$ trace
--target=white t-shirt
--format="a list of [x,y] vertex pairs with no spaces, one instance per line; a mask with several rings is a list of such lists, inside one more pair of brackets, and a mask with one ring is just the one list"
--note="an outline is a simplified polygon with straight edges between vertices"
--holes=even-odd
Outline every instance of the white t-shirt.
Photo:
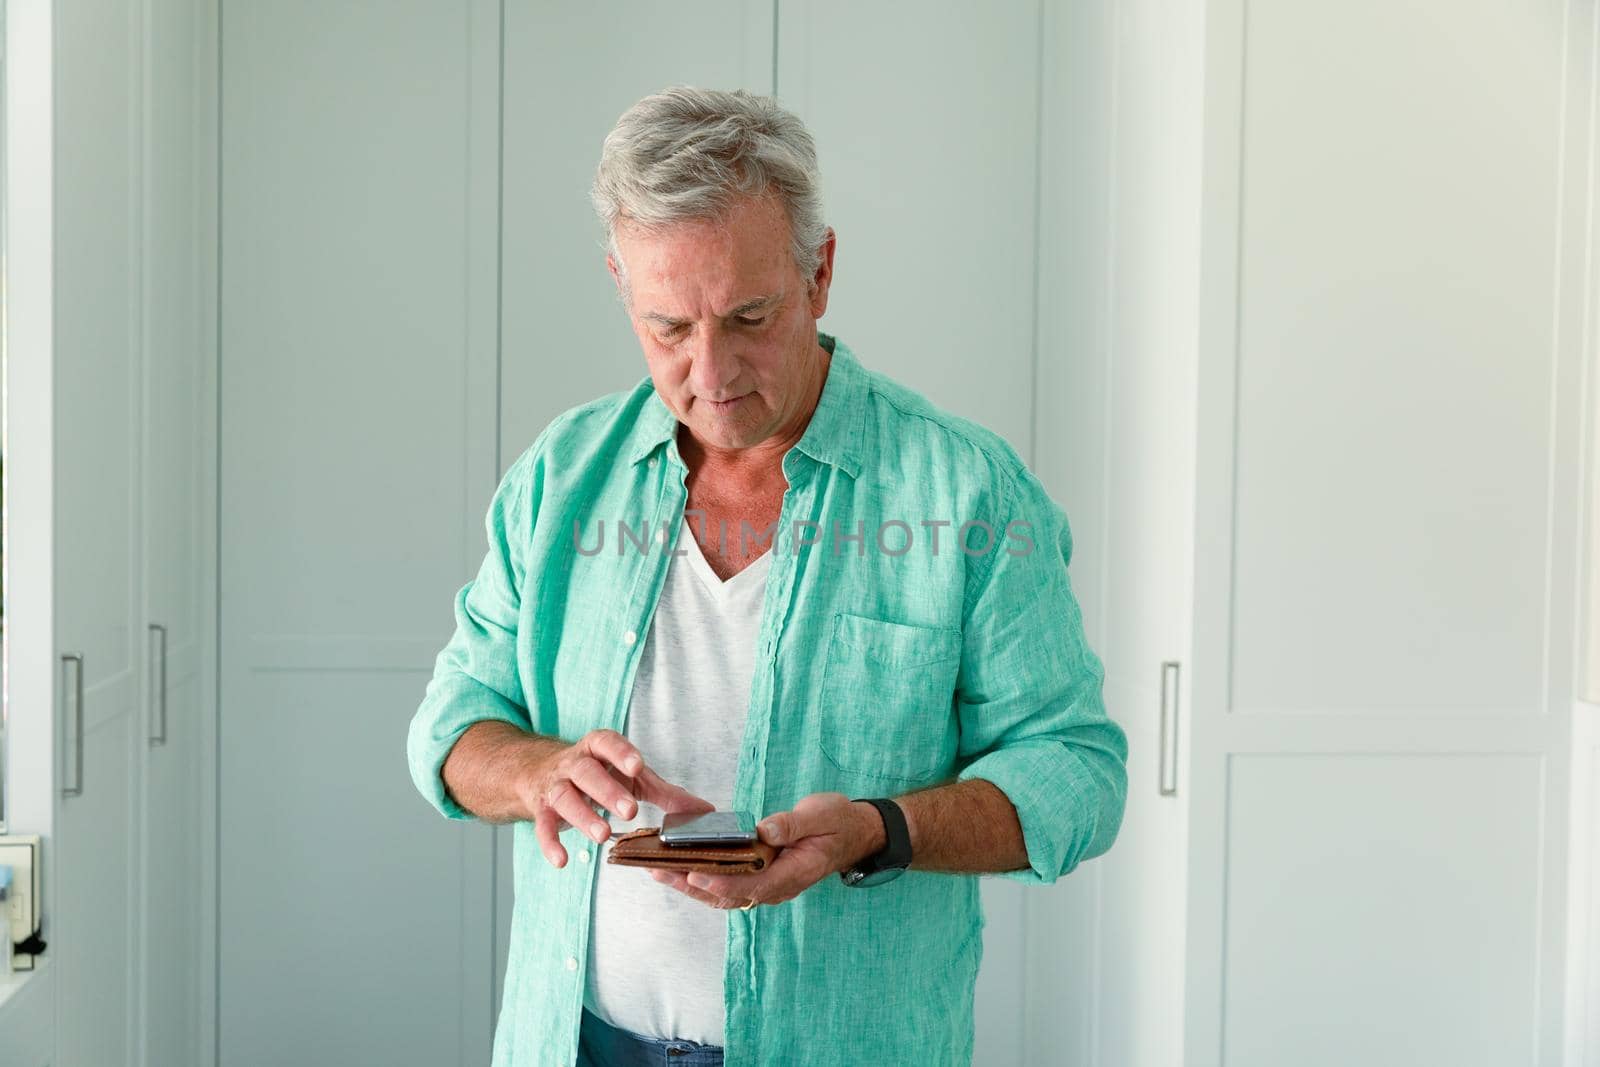
[[[656,773],[726,811],[731,808],[738,758],[746,721],[771,549],[724,583],[709,566],[685,517],[660,597],[638,662],[624,732]],[[611,1025],[649,1036],[723,1045],[727,913],[655,881],[645,869],[601,863],[596,875],[584,1006]],[[657,805],[641,802],[634,820],[610,819],[613,838],[639,826],[659,825],[663,813]]]

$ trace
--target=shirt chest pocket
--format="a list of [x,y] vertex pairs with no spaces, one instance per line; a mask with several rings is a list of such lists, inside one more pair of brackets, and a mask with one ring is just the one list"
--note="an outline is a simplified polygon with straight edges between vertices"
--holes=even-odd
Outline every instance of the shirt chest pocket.
[[953,710],[954,686],[961,660],[961,630],[904,623],[839,612],[835,617],[827,649],[821,695],[819,744],[824,754],[841,772],[901,783],[925,781],[945,768],[953,758],[957,739]]

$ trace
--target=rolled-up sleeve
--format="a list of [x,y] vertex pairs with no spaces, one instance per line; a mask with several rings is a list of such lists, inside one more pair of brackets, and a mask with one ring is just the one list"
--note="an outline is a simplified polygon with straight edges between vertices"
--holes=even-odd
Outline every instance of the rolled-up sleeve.
[[1072,541],[1067,516],[1025,466],[1000,480],[1004,489],[988,557],[974,556],[976,578],[967,598],[963,653],[956,694],[960,733],[958,781],[981,777],[999,787],[1013,803],[1024,835],[1029,866],[996,876],[1034,884],[1050,884],[1083,861],[1106,852],[1120,828],[1126,797],[1127,736],[1103,708],[1103,664],[1086,643],[1079,606],[1068,578]]
[[454,598],[455,632],[436,658],[433,673],[410,724],[407,743],[409,769],[418,791],[442,814],[453,819],[477,819],[450,796],[441,778],[441,768],[460,735],[474,722],[497,719],[531,731],[518,669],[518,631],[525,548],[531,530],[530,485],[533,464],[544,434],[509,467],[493,496],[484,520],[489,546],[475,577],[458,590]]

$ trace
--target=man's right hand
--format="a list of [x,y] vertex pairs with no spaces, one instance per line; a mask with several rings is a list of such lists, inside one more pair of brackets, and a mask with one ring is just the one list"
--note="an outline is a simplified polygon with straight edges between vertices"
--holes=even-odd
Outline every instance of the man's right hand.
[[610,826],[594,811],[593,803],[628,820],[635,817],[639,799],[651,803],[666,812],[706,812],[715,810],[715,805],[663,779],[645,763],[641,753],[624,735],[612,729],[592,730],[577,741],[560,748],[537,765],[526,786],[526,802],[535,823],[536,840],[548,861],[557,868],[564,867],[568,856],[557,835],[569,825],[579,828],[599,844],[610,836]]

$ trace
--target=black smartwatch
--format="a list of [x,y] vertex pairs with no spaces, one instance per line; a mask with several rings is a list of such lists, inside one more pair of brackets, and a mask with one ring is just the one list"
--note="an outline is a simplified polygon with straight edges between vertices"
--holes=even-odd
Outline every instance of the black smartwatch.
[[859,861],[855,865],[840,872],[840,876],[846,885],[854,887],[869,887],[889,881],[897,877],[907,869],[912,859],[911,843],[904,815],[898,804],[887,798],[853,798],[852,803],[859,799],[876,807],[882,819],[886,834],[886,845],[882,850]]

